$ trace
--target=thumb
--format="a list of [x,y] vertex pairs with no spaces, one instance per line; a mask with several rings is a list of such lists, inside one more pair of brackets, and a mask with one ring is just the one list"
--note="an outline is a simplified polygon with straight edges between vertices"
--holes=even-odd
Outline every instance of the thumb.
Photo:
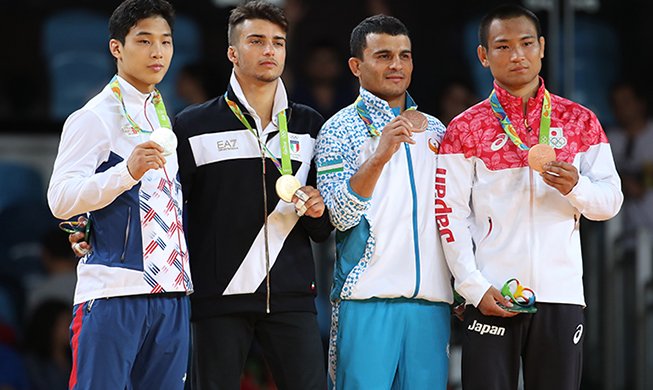
[[513,305],[510,299],[507,298],[501,295],[501,293],[499,293],[498,296],[498,300],[503,306],[508,307],[512,307]]
[[504,306],[508,307],[512,307],[513,305],[508,298],[504,297],[501,293],[497,288],[493,287],[493,291],[492,292],[495,299],[495,300]]

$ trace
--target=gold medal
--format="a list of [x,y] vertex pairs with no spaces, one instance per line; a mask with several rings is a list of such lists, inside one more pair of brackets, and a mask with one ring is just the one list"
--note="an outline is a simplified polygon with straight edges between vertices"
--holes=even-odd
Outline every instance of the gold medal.
[[301,187],[301,183],[295,176],[288,174],[280,176],[277,180],[275,187],[277,194],[281,200],[290,203],[296,191]]
[[428,121],[425,115],[415,110],[406,110],[400,114],[405,117],[410,121],[413,126],[412,131],[416,133],[424,132],[428,126]]
[[536,171],[541,172],[545,171],[543,167],[548,162],[556,160],[556,154],[554,149],[550,145],[546,144],[538,144],[530,148],[528,155],[528,162],[531,168]]

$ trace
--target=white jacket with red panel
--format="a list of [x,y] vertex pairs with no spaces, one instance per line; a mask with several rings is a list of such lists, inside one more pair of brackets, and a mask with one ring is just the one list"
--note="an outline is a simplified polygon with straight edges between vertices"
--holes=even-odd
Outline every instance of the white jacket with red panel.
[[[556,95],[551,95],[552,105],[551,131],[557,159],[571,164],[579,171],[579,181],[566,196],[544,182],[539,173],[528,167],[527,151],[521,150],[508,138],[487,99],[465,111],[451,122],[441,145],[437,173],[436,216],[447,261],[455,279],[456,290],[476,307],[491,284],[500,289],[508,279],[517,278],[521,284],[533,289],[539,302],[585,305],[582,278],[583,270],[579,230],[580,215],[592,220],[607,220],[619,211],[623,200],[620,179],[616,171],[609,143],[596,116],[588,109]],[[521,98],[514,97],[495,84],[496,93],[519,137],[529,146],[538,143],[544,84],[542,80],[537,96],[529,99],[525,116]]]

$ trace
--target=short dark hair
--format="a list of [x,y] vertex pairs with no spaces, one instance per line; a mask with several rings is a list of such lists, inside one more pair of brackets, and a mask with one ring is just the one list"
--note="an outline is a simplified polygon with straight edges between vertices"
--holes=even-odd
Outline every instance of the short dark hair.
[[125,38],[132,27],[136,25],[138,21],[152,17],[161,16],[168,24],[172,33],[174,30],[174,9],[166,0],[125,0],[114,10],[109,21],[109,29],[110,39],[115,39],[124,44]]
[[521,6],[512,4],[504,4],[495,8],[485,15],[481,21],[479,27],[478,34],[480,45],[487,49],[489,44],[488,39],[490,24],[495,20],[503,20],[517,18],[524,16],[532,22],[536,29],[538,40],[542,35],[541,26],[538,18],[533,12]]
[[264,1],[251,1],[242,4],[232,10],[230,14],[228,25],[228,44],[233,45],[234,29],[246,20],[258,19],[268,21],[281,27],[285,34],[287,33],[289,28],[289,24],[284,14],[282,9],[275,5]]
[[406,27],[400,20],[394,17],[381,14],[366,18],[353,29],[350,38],[350,55],[359,59],[363,59],[363,52],[367,46],[367,42],[366,41],[367,35],[374,33],[379,34],[388,34],[392,36],[405,35],[410,38],[408,29]]

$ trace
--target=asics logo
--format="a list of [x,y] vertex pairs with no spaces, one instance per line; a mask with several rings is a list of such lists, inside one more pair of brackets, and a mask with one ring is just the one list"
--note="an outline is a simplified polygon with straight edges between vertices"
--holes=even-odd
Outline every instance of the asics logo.
[[504,133],[505,134],[500,134],[496,140],[491,144],[491,150],[493,151],[497,151],[501,149],[506,143],[508,139],[508,135]]
[[583,330],[583,325],[581,324],[579,324],[573,337],[573,342],[574,344],[578,344],[582,336]]

